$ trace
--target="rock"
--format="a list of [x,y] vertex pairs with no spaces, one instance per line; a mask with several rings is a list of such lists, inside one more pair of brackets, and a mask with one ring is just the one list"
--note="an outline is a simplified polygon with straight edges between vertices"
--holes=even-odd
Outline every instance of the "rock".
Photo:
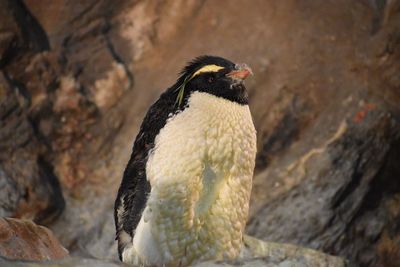
[[0,257],[0,267],[7,267],[11,266],[16,267],[95,267],[93,266],[100,267],[119,267],[117,266],[124,267],[122,266],[128,267],[128,265],[121,263],[114,262],[95,259],[85,258],[68,257],[62,260],[58,261],[36,262],[31,262],[27,261],[23,262],[19,261],[13,261],[6,259]]
[[44,227],[36,225],[33,222],[25,220],[20,220],[8,218],[0,218],[0,256],[10,259],[21,260],[44,260],[61,259],[68,255],[68,251],[62,246],[50,230]]
[[211,262],[205,262],[193,265],[195,267],[239,266],[248,267],[260,267],[262,266],[273,267],[346,267],[350,265],[342,258],[328,255],[314,250],[287,244],[280,244],[271,242],[267,242],[248,236],[244,236],[244,248],[239,259],[233,261]]
[[[341,258],[331,256],[309,249],[298,247],[292,245],[280,244],[258,240],[249,236],[245,236],[244,243],[244,248],[239,259],[232,261],[204,262],[192,265],[194,267],[240,266],[247,267],[267,266],[268,267],[345,267],[349,265]],[[119,262],[112,262],[103,260],[78,257],[67,257],[61,260],[51,261],[45,263],[41,262],[40,266],[76,267],[81,266],[102,266],[106,267],[117,266],[129,266]],[[18,267],[31,267],[38,266],[38,263],[30,262],[12,261],[0,258],[0,266],[11,264]]]
[[[365,104],[359,109],[350,104],[347,119],[337,126],[337,130],[319,147],[313,148],[293,162],[285,163],[273,173],[265,174],[255,179],[268,179],[269,175],[280,173],[288,180],[297,181],[297,185],[282,193],[273,201],[268,202],[257,211],[257,216],[252,219],[248,227],[248,232],[260,238],[296,244],[341,255],[356,262],[375,265],[378,259],[371,256],[371,251],[375,251],[375,255],[381,255],[381,260],[385,258],[379,250],[383,235],[398,224],[398,213],[393,211],[389,203],[397,203],[397,193],[400,189],[400,182],[391,178],[400,175],[400,169],[397,163],[398,159],[400,128],[399,121],[395,119],[386,111],[384,106],[379,104]],[[316,129],[328,127],[325,123],[329,123],[326,118],[317,122]]]
[[348,266],[347,262],[342,258],[328,255],[311,249],[299,247],[289,244],[283,244],[263,241],[246,235],[244,237],[244,250],[241,257],[244,259],[260,258],[264,258],[264,262],[270,264],[275,264],[280,267],[288,266],[299,267],[320,267],[324,266],[337,267],[344,267]]
[[0,217],[15,217],[35,220],[40,223],[48,223],[55,219],[62,211],[65,205],[63,195],[57,178],[54,173],[52,166],[42,154],[45,148],[36,135],[29,118],[26,113],[25,101],[23,96],[14,94],[12,87],[7,83],[5,77],[0,74],[0,94],[4,96],[0,98],[0,212]]

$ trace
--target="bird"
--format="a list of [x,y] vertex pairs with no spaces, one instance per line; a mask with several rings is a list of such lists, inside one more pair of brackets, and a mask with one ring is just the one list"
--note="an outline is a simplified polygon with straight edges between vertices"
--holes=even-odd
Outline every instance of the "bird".
[[256,131],[248,104],[249,98],[243,81],[253,72],[247,64],[237,64],[218,56],[203,55],[195,58],[184,67],[175,83],[163,92],[159,98],[147,111],[133,145],[131,156],[125,169],[115,202],[114,214],[119,258],[125,263],[143,266],[185,266],[207,260],[228,260],[237,258],[241,249],[244,230],[248,215],[256,153]]

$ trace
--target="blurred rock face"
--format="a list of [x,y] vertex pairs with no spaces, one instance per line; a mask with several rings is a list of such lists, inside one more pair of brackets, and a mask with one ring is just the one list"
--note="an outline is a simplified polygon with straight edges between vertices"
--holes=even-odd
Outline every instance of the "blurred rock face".
[[251,109],[258,133],[258,153],[248,232],[265,240],[297,244],[344,257],[363,266],[399,266],[400,212],[399,128],[400,78],[400,20],[399,1],[270,1],[226,2],[206,1],[125,1],[118,3],[109,0],[76,2],[63,0],[25,1],[2,0],[0,6],[0,215],[31,219],[49,226],[62,243],[72,254],[87,253],[100,258],[116,259],[112,214],[113,202],[136,133],[146,110],[159,94],[175,81],[179,71],[187,61],[201,54],[219,55],[235,61],[248,63],[254,71],[254,78],[248,81]]
[[[0,216],[9,216],[29,218],[44,223],[51,220],[60,214],[65,204],[59,182],[53,171],[53,167],[46,155],[48,150],[33,122],[33,111],[30,110],[38,99],[44,100],[46,96],[37,90],[44,90],[43,85],[51,85],[49,79],[39,79],[33,75],[27,66],[35,62],[35,58],[43,51],[47,50],[49,45],[44,33],[37,22],[27,11],[21,3],[2,1],[0,5],[4,26],[4,38],[0,38],[1,48],[0,66],[2,70],[0,77],[0,121],[1,127],[0,136]],[[44,73],[43,69],[35,68],[35,72],[41,73],[47,77],[53,73]],[[32,26],[29,28],[21,28],[28,23]],[[39,83],[35,88],[31,88],[31,84]]]

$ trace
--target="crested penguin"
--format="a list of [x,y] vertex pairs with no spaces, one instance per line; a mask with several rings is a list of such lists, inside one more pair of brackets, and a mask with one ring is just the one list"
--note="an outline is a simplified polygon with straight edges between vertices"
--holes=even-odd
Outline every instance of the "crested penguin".
[[256,132],[248,104],[248,95],[243,81],[252,71],[246,64],[236,64],[223,58],[214,56],[201,56],[190,62],[182,71],[176,83],[167,89],[150,108],[145,116],[135,140],[131,156],[124,173],[115,203],[115,210],[114,214],[119,257],[123,262],[144,266],[186,266],[200,261],[230,259],[236,258],[241,250],[242,238],[248,214],[256,152]]

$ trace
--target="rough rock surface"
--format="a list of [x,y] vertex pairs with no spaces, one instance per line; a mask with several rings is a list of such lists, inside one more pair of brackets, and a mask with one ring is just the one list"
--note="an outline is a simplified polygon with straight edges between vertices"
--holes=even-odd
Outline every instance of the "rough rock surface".
[[[288,164],[282,163],[273,176],[285,175],[286,179],[295,181],[294,185],[276,198],[260,207],[248,226],[248,232],[260,238],[285,242],[289,239],[293,243],[310,247],[335,254],[340,254],[347,258],[372,265],[374,257],[371,253],[371,249],[379,250],[380,242],[387,242],[384,237],[389,232],[393,233],[398,225],[399,218],[397,204],[400,185],[394,178],[400,176],[400,167],[397,163],[399,159],[399,144],[400,125],[387,110],[382,109],[382,104],[375,103],[365,103],[360,106],[349,102],[351,113],[337,126],[337,130],[318,147],[311,149],[295,161]],[[323,118],[317,123],[316,128],[327,127],[328,118]],[[371,245],[372,239],[378,241],[378,248]],[[311,180],[306,183],[299,182],[306,177]],[[267,174],[260,174],[258,179],[263,179]]]
[[127,267],[128,265],[117,262],[114,262],[102,260],[87,258],[76,258],[78,257],[73,258],[69,257],[59,261],[37,262],[31,262],[13,261],[5,259],[0,257],[0,267],[7,267],[11,266],[20,267],[74,267],[72,266],[81,267],[119,267],[117,266],[123,267],[123,266]]
[[[18,77],[27,72],[25,68],[29,63],[27,59],[36,54],[49,48],[44,33],[35,19],[25,12],[24,7],[15,2],[9,1],[0,1],[0,16],[2,20],[2,31],[0,31],[0,67],[1,71],[0,76],[0,189],[0,216],[24,217],[43,223],[48,222],[59,215],[63,209],[65,204],[58,180],[53,171],[53,167],[46,157],[47,149],[30,117],[28,110],[35,101],[35,96],[31,94],[28,87],[33,81],[27,77],[24,81]],[[25,22],[32,26],[23,32],[19,31]],[[6,65],[20,69],[7,72]],[[38,98],[45,99],[44,95],[39,95]],[[43,70],[35,69],[35,71],[41,72]],[[40,82],[46,83],[47,79]],[[24,68],[19,67],[21,63]],[[27,56],[22,57],[22,53]],[[46,72],[45,76],[50,75]]]
[[68,251],[61,245],[57,239],[49,229],[34,224],[33,222],[25,220],[20,220],[8,218],[0,218],[0,256],[10,259],[29,260],[45,260],[60,259],[65,257],[68,255]]
[[265,1],[261,0],[245,1],[134,1],[87,0],[81,3],[67,0],[0,0],[0,190],[0,215],[32,219],[51,228],[61,243],[75,255],[88,254],[103,259],[116,259],[112,213],[114,197],[136,133],[146,110],[164,89],[175,81],[176,75],[185,62],[200,54],[214,54],[250,64],[255,74],[247,83],[250,96],[250,105],[258,134],[258,152],[248,233],[266,240],[301,245],[344,257],[362,266],[400,266],[400,186],[398,161],[400,156],[399,122],[400,118],[400,0]]
[[[344,267],[349,266],[347,262],[341,258],[327,255],[310,249],[301,248],[291,245],[260,241],[247,235],[244,240],[244,245],[243,250],[239,259],[234,261],[220,262],[204,262],[192,265],[193,267],[222,266],[250,266],[255,267],[259,266],[278,267]],[[89,258],[77,257],[67,257],[61,260],[42,262],[18,262],[6,259],[0,257],[0,266],[7,266],[12,265],[17,267],[54,266],[64,267],[69,266],[129,266],[122,263],[120,263]]]

